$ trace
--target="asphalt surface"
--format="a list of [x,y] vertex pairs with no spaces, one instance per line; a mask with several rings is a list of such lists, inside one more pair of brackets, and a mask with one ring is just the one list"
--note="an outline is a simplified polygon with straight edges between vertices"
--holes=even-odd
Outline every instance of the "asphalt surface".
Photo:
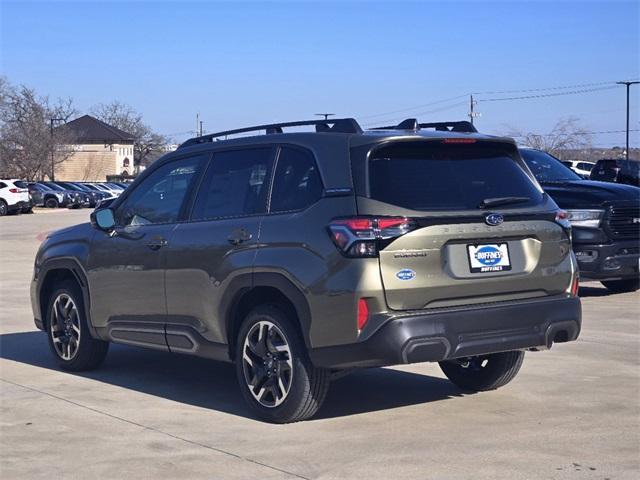
[[28,290],[35,252],[45,232],[88,220],[89,211],[60,210],[0,218],[0,479],[52,478],[228,478],[293,479],[297,478],[536,479],[640,479],[640,294],[610,294],[597,283],[586,283],[579,292],[583,299],[583,331],[578,342],[560,345],[547,352],[527,353],[520,375],[503,389],[479,394],[464,394],[447,381],[435,363],[361,371],[333,382],[327,401],[315,420],[289,425],[271,425],[255,420],[242,402],[232,366],[185,356],[114,345],[101,369],[77,375],[56,369],[43,332],[36,331],[32,319]]

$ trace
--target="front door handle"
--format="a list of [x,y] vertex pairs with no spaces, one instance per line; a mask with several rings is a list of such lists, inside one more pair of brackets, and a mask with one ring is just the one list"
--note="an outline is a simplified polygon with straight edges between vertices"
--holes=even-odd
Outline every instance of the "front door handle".
[[154,237],[147,243],[146,244],[147,247],[154,251],[159,249],[167,245],[167,243],[168,243],[166,239],[162,237]]
[[228,237],[228,241],[233,245],[239,245],[243,243],[252,239],[252,235],[248,231],[243,228],[241,228],[233,231]]

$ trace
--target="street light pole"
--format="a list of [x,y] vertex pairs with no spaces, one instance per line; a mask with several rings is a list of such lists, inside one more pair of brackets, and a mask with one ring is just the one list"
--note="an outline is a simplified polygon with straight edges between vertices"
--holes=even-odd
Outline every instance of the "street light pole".
[[636,84],[640,83],[640,81],[621,81],[615,83],[626,86],[626,140],[625,159],[629,161],[629,132],[630,124],[629,120],[630,112],[630,86]]
[[59,121],[64,121],[64,118],[50,118],[50,124],[51,146],[51,171],[50,180],[55,182],[55,147],[53,139],[54,122]]

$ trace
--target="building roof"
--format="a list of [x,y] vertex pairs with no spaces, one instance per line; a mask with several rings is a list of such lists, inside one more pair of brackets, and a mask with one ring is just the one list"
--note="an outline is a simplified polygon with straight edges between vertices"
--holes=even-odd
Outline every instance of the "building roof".
[[107,144],[118,143],[130,143],[134,142],[134,136],[89,115],[84,115],[63,125],[58,128],[70,129],[73,134],[75,143],[103,143]]

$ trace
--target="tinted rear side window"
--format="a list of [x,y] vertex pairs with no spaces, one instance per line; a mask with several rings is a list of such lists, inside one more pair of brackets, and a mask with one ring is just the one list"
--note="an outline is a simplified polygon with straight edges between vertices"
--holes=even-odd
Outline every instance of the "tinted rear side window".
[[322,184],[312,152],[287,147],[283,147],[279,153],[271,200],[270,212],[280,212],[300,210],[305,208],[316,202],[320,198],[322,191]]
[[528,197],[530,201],[516,204],[515,207],[538,204],[542,199],[542,193],[515,161],[506,152],[491,148],[481,148],[457,145],[431,147],[416,145],[397,145],[377,150],[370,160],[370,197],[376,200],[414,210],[466,210],[477,209],[484,199],[507,197]]
[[248,215],[266,212],[266,191],[268,174],[271,170],[273,151],[270,147],[249,149],[215,153],[198,193],[192,216],[193,220],[210,219]]

